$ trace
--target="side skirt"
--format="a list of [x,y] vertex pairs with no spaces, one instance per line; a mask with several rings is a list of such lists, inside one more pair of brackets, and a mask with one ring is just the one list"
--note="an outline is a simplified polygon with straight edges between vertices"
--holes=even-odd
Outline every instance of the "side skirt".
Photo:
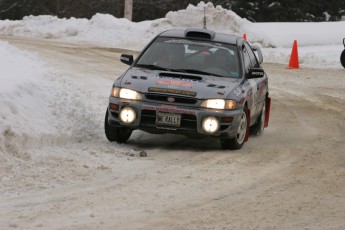
[[248,109],[247,112],[247,131],[246,136],[244,141],[247,142],[249,138],[250,132],[250,112],[251,114],[250,109]]

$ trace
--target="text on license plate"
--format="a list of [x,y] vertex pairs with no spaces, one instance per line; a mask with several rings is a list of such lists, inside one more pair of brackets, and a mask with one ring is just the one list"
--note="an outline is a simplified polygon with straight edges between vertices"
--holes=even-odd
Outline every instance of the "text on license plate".
[[156,124],[159,125],[177,126],[179,127],[181,123],[181,115],[179,114],[165,113],[157,111],[156,112]]

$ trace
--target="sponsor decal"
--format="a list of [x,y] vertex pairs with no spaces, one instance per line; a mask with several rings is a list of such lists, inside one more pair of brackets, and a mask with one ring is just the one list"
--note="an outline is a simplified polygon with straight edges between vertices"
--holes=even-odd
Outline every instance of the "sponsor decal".
[[179,95],[190,96],[194,97],[198,94],[195,92],[191,91],[187,91],[175,89],[165,88],[149,87],[148,90],[150,92],[162,93],[177,94]]
[[121,60],[129,62],[131,60],[127,57],[121,56],[123,57],[120,57]]
[[253,70],[252,75],[257,76],[264,76],[264,72],[258,72],[254,71]]
[[191,110],[184,109],[180,109],[175,106],[167,106],[163,105],[161,106],[157,106],[143,105],[142,108],[142,110],[151,110],[163,112],[173,113],[184,114],[195,115],[195,112]]
[[179,39],[181,40],[177,39],[171,39],[173,40],[165,41],[165,43],[167,43],[182,44],[186,44],[197,45],[205,47],[214,47],[219,48],[217,47],[223,46],[219,43],[216,43],[212,44],[214,43],[201,42],[197,42],[189,40]]
[[167,100],[169,102],[175,102],[175,98],[171,97],[168,97]]
[[182,87],[192,88],[195,85],[191,84],[193,83],[180,81],[164,80],[160,80],[156,82],[156,84],[167,85]]
[[239,72],[230,72],[231,76],[235,77],[239,77]]

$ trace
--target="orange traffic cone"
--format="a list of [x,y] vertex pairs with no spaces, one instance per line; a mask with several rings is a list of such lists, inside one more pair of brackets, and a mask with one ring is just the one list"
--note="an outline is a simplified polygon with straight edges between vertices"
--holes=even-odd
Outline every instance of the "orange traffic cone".
[[298,51],[297,45],[297,41],[295,39],[294,41],[291,54],[289,63],[289,67],[290,69],[297,68],[298,70],[299,66]]
[[243,39],[246,40],[247,40],[247,35],[245,34],[243,34]]

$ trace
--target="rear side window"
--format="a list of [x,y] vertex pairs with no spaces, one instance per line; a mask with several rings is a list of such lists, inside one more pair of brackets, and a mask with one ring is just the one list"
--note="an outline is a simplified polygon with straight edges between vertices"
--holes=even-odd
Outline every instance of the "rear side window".
[[248,73],[252,66],[251,60],[247,49],[245,45],[243,45],[242,48],[244,63],[245,73]]
[[248,43],[244,43],[245,46],[251,62],[251,66],[254,67],[259,67],[259,64],[254,53]]

